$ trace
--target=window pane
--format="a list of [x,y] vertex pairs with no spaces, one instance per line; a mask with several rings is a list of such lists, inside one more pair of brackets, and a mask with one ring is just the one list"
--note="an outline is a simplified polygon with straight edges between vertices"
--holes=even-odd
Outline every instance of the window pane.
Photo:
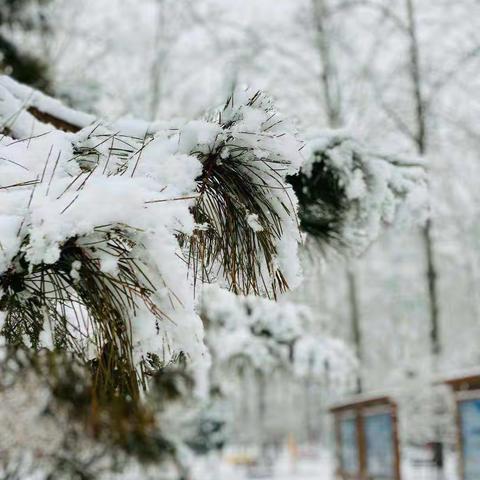
[[390,413],[382,413],[373,415],[365,416],[364,421],[367,455],[367,468],[370,478],[376,480],[384,479],[386,480],[395,478],[394,461],[394,454],[393,431],[392,417]]
[[480,399],[473,399],[475,400],[462,401],[459,405],[460,410],[461,430],[463,445],[465,480],[476,480],[480,479]]
[[352,474],[357,474],[359,470],[358,448],[357,441],[356,418],[341,419],[340,425],[341,457],[342,470],[347,473]]

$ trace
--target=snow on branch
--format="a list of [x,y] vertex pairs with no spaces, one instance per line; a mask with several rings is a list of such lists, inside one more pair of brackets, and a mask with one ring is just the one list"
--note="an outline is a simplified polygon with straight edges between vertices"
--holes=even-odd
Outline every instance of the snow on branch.
[[[75,132],[91,124],[95,121],[95,116],[77,111],[66,106],[59,101],[48,96],[30,87],[18,83],[8,76],[2,75],[0,77],[1,97],[0,116],[3,126],[8,128],[12,127],[19,128],[19,122],[18,115],[23,115],[27,118],[22,112],[23,109],[34,118],[43,123],[50,124],[56,128],[64,131]],[[17,105],[15,106],[8,106],[4,103],[9,100]],[[13,110],[8,113],[7,108]]]
[[[261,294],[272,298],[299,283],[300,271],[297,252],[301,239],[297,211],[298,195],[302,229],[325,242],[362,248],[379,234],[380,227],[409,205],[420,209],[424,184],[423,167],[372,154],[347,135],[328,132],[303,146],[291,125],[276,112],[270,100],[260,92],[236,92],[222,107],[197,120],[169,122],[118,121],[110,124],[64,106],[60,102],[2,76],[0,82],[0,332],[7,351],[26,352],[27,365],[36,375],[25,374],[25,388],[51,376],[53,363],[66,361],[83,371],[84,413],[76,412],[94,436],[112,430],[111,440],[130,453],[130,433],[143,453],[155,444],[165,451],[174,451],[155,422],[158,417],[144,399],[156,384],[164,403],[177,394],[176,379],[195,374],[199,390],[210,362],[203,324],[196,310],[195,286],[215,282],[231,292],[208,290],[205,298],[213,298],[203,312],[211,355],[223,365],[243,356],[262,372],[283,365],[297,375],[319,375],[343,357],[340,346],[321,338],[306,338],[305,324],[311,322],[310,312],[291,304],[234,295]],[[133,433],[123,431],[124,418],[139,426]],[[53,388],[54,400],[69,401],[68,396]]]
[[203,167],[197,190],[198,196],[192,211],[197,227],[189,246],[189,258],[197,277],[208,283],[222,276],[227,288],[236,293],[266,294],[273,297],[277,294],[297,285],[300,277],[296,260],[299,237],[296,200],[291,188],[285,181],[286,176],[297,172],[303,160],[300,151],[301,146],[288,122],[281,118],[265,95],[246,91],[238,93],[229,98],[223,109],[213,112],[205,122],[190,122],[181,129],[180,146],[201,160]]
[[[253,296],[238,296],[214,286],[205,289],[202,301],[202,317],[206,326],[206,339],[216,367],[223,371],[229,371],[237,365],[247,364],[255,371],[268,374],[277,369],[289,371],[293,377],[308,377],[320,379],[327,374],[331,376],[329,380],[348,381],[357,367],[353,354],[343,342],[334,339],[324,332],[315,333],[315,321],[312,313],[308,306],[282,300],[278,302]],[[215,378],[230,378],[231,375],[217,374]]]
[[[186,122],[177,129],[160,131],[142,137],[133,137],[96,122],[75,133],[59,131],[55,127],[60,120],[76,126],[93,121],[91,117],[80,115],[46,97],[3,77],[0,86],[4,126],[17,137],[17,141],[4,134],[0,142],[2,248],[0,252],[0,267],[5,308],[7,312],[6,327],[11,324],[22,331],[9,332],[10,338],[22,338],[25,330],[33,332],[28,341],[37,346],[46,311],[50,322],[65,315],[65,304],[75,313],[78,304],[95,317],[95,311],[116,311],[115,315],[131,317],[132,347],[142,359],[147,353],[164,354],[152,345],[146,350],[142,346],[160,334],[173,350],[191,353],[198,348],[185,344],[185,337],[200,338],[194,312],[187,265],[192,265],[193,280],[214,281],[222,276],[233,291],[275,294],[297,281],[296,250],[299,239],[294,196],[289,195],[284,180],[286,174],[296,172],[301,161],[295,137],[284,131],[272,107],[262,95],[245,93],[242,98],[231,98],[223,109],[208,120]],[[112,305],[94,306],[101,298],[85,298],[93,285],[87,282],[98,283]],[[47,116],[56,118],[53,126],[48,126],[29,112],[33,106]],[[72,337],[88,337],[92,327],[76,325]],[[24,301],[25,290],[36,298],[34,303]],[[48,299],[52,289],[57,295]]]
[[[108,428],[115,428],[126,411],[142,419],[151,415],[141,398],[154,377],[157,385],[167,366],[181,357],[199,373],[208,366],[208,353],[203,342],[203,325],[195,310],[194,283],[218,281],[234,291],[262,293],[274,296],[299,280],[299,272],[296,254],[299,238],[295,198],[284,177],[297,171],[301,162],[298,141],[262,94],[245,92],[231,98],[224,108],[204,119],[171,125],[124,122],[109,124],[67,108],[50,98],[1,76],[0,85],[0,332],[7,346],[33,352],[72,353],[91,375],[91,400],[100,416],[113,419]],[[125,440],[121,433],[114,438]]]
[[427,188],[424,161],[418,158],[403,158],[370,150],[348,132],[340,130],[322,131],[306,143],[305,154],[307,158],[299,174],[288,178],[294,189],[299,201],[299,213],[302,229],[316,239],[323,245],[334,246],[360,253],[377,238],[385,226],[395,222],[414,223],[423,223],[428,213],[427,204]]

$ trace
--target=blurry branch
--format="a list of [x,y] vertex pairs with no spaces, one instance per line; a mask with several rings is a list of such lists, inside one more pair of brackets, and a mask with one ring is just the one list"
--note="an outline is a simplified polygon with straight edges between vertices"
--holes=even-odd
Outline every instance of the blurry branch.
[[[41,9],[50,0],[42,0],[35,2],[28,0],[9,0],[0,3],[0,72],[4,72],[12,76],[21,82],[48,91],[51,86],[49,76],[50,65],[39,56],[26,52],[22,45],[15,41],[13,33],[14,29],[25,32],[35,31],[45,37],[49,34],[51,27]],[[35,13],[30,8],[37,2]]]
[[[56,50],[54,54],[52,53],[50,61],[52,65],[56,65],[62,56],[69,53],[70,45],[71,42],[75,33],[76,26],[76,22],[72,22],[72,24],[66,29],[62,31],[64,37],[59,39],[56,41],[55,50]],[[70,18],[78,18],[82,11],[82,4],[78,2],[71,3],[72,10],[69,11]],[[77,62],[81,59],[77,56],[76,60]],[[87,65],[83,65],[84,69]],[[89,58],[89,65],[91,62]],[[104,53],[107,54],[106,50]]]
[[367,73],[375,94],[379,101],[382,108],[384,112],[402,134],[409,139],[414,142],[415,140],[415,135],[409,126],[402,118],[396,110],[390,106],[385,98],[383,93],[384,89],[382,85],[379,85],[374,72],[369,71],[368,66],[366,69]]
[[0,69],[8,72],[21,82],[29,84],[38,88],[46,89],[49,83],[47,77],[48,67],[41,60],[29,54],[24,53],[5,37],[0,32]]
[[203,5],[196,0],[185,0],[188,5],[186,10],[194,23],[201,26],[208,35],[212,41],[218,51],[222,51],[222,43],[219,34],[218,30],[214,28],[208,18],[204,16],[199,12],[197,7]]
[[478,148],[480,151],[480,133],[477,128],[473,127],[465,122],[459,120],[455,118],[455,112],[448,112],[444,114],[438,113],[438,114],[442,120],[453,126],[457,130],[462,132],[478,144]]
[[455,65],[441,76],[441,77],[434,81],[429,93],[429,97],[426,101],[427,104],[431,104],[437,94],[461,73],[463,68],[467,68],[474,60],[480,58],[480,46],[476,46],[468,52],[461,58],[457,61]]
[[[239,77],[241,70],[245,65],[249,66],[260,53],[271,52],[276,54],[292,63],[301,71],[310,71],[312,76],[314,72],[313,66],[309,62],[302,61],[301,57],[295,47],[288,42],[279,42],[250,26],[239,23],[230,23],[228,24],[230,33],[234,33],[233,37],[241,37],[241,43],[229,45],[229,50],[244,53],[236,53],[237,57],[234,61],[233,68],[237,71],[232,74],[235,78],[232,83],[235,84]],[[211,22],[207,16],[199,11],[201,7],[201,3],[190,0],[186,0],[189,6],[188,11],[193,24],[200,26],[207,35],[212,43],[214,50],[222,52],[226,51],[226,41],[222,36],[222,30],[218,28],[213,27]]]
[[[425,186],[424,165],[421,160],[397,157],[378,152],[369,151],[351,135],[343,131],[334,131],[327,134],[320,135],[307,143],[308,156],[305,165],[299,173],[289,178],[299,201],[299,214],[302,229],[313,236],[321,245],[349,252],[362,253],[380,233],[379,226],[393,222],[392,213],[417,192],[422,195]],[[422,216],[424,206],[415,206],[415,202],[411,205],[415,209],[419,208]]]
[[343,2],[338,4],[332,11],[332,16],[338,13],[342,13],[345,9],[346,10],[357,8],[366,8],[374,10],[382,14],[386,18],[390,19],[399,29],[405,32],[408,30],[408,27],[401,18],[394,13],[391,8],[390,8],[384,4],[375,2],[370,0],[347,0]]
[[388,163],[397,167],[412,168],[417,168],[422,169],[426,167],[426,165],[424,161],[420,159],[417,160],[407,159],[397,156],[388,154],[384,154],[376,152],[367,151],[370,156],[380,159]]

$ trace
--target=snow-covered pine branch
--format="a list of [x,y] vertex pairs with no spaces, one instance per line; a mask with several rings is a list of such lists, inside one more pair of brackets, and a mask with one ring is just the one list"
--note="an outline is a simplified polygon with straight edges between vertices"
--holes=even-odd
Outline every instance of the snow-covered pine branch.
[[293,186],[299,202],[299,213],[302,229],[320,242],[321,246],[333,246],[355,254],[361,253],[376,239],[385,227],[396,222],[404,225],[421,224],[426,220],[428,213],[426,176],[424,159],[401,157],[369,149],[350,132],[342,130],[326,130],[313,135],[306,141],[305,154],[306,160],[299,174],[287,179]]
[[[274,293],[299,279],[295,251],[299,241],[294,200],[283,181],[287,173],[295,173],[301,162],[296,137],[280,129],[283,124],[261,94],[244,94],[244,98],[231,98],[225,108],[207,120],[186,122],[177,128],[163,130],[137,137],[117,131],[83,114],[77,114],[49,98],[2,78],[2,124],[17,140],[4,135],[1,141],[2,157],[2,237],[1,266],[4,295],[12,297],[11,278],[22,274],[22,288],[28,288],[44,270],[59,270],[62,278],[56,279],[56,287],[82,289],[82,281],[89,272],[111,283],[110,293],[118,286],[118,304],[132,315],[133,346],[142,345],[144,340],[153,344],[156,331],[168,342],[172,351],[180,350],[190,354],[199,348],[183,343],[186,337],[202,339],[193,309],[193,296],[186,266],[177,238],[187,245],[186,263],[193,265],[193,276],[209,282],[223,276],[234,291]],[[54,129],[36,117],[52,120],[54,126],[91,124],[75,133]],[[139,347],[141,355],[151,352],[165,356],[151,345],[145,350]],[[76,325],[76,337],[93,328]],[[86,299],[77,291],[77,303],[85,305]],[[43,296],[40,303],[42,309],[51,301]],[[49,308],[50,314],[57,308],[56,300]],[[129,293],[124,305],[122,293]],[[13,294],[17,300],[23,290]]]
[[[110,440],[117,439],[125,448],[129,446],[120,416],[133,415],[140,430],[130,433],[147,440],[151,431],[149,407],[141,399],[151,376],[157,385],[167,366],[181,355],[196,372],[208,367],[208,355],[203,342],[203,326],[195,310],[194,289],[196,281],[219,281],[233,290],[273,295],[298,281],[299,272],[296,254],[299,238],[294,195],[289,194],[285,176],[297,172],[301,162],[299,143],[262,94],[245,92],[231,98],[223,108],[198,121],[181,121],[174,125],[121,122],[109,124],[65,107],[58,102],[2,76],[0,80],[0,114],[2,135],[0,141],[0,304],[1,332],[6,344],[22,351],[71,352],[91,374],[91,393],[84,419],[89,424],[100,422],[100,431],[113,430]],[[44,365],[40,372],[48,377],[52,372]]]
[[299,284],[300,274],[296,257],[300,239],[298,227],[296,198],[291,188],[285,181],[287,176],[297,173],[303,161],[300,151],[302,145],[296,137],[292,126],[276,112],[270,100],[260,92],[239,91],[230,97],[223,108],[210,114],[206,123],[190,122],[183,128],[182,147],[199,158],[204,166],[197,190],[198,198],[192,210],[198,228],[190,241],[189,253],[193,267],[203,281],[209,283],[222,277],[228,289],[236,293],[265,294],[272,297]]
[[321,378],[325,375],[327,369],[332,377],[347,379],[356,368],[356,362],[352,353],[345,344],[332,338],[316,326],[312,312],[308,306],[284,300],[277,302],[268,299],[252,296],[238,296],[212,285],[204,290],[201,313],[206,329],[206,342],[212,355],[214,367],[224,373],[215,375],[217,380],[222,379],[226,382],[233,376],[224,372],[231,372],[243,365],[267,376],[277,369],[289,371],[292,377],[300,378],[306,376]]
[[[419,199],[412,191],[423,180],[421,167],[399,166],[367,154],[355,143],[338,133],[325,135],[322,140],[308,143],[309,161],[298,176],[303,158],[302,145],[289,123],[280,117],[264,94],[246,91],[235,93],[224,106],[195,121],[151,122],[127,120],[108,122],[74,110],[7,77],[0,77],[0,332],[9,352],[25,352],[23,367],[33,369],[32,383],[44,385],[58,359],[71,359],[84,370],[85,411],[76,417],[90,426],[94,437],[103,441],[108,431],[108,441],[130,454],[131,438],[144,452],[153,446],[174,455],[166,420],[159,433],[155,411],[177,395],[176,378],[184,378],[186,371],[168,369],[184,360],[197,375],[197,388],[201,387],[209,361],[202,322],[196,311],[195,288],[204,283],[216,283],[236,293],[275,296],[300,282],[297,251],[300,241],[295,190],[299,196],[304,230],[321,235],[330,243],[342,237],[342,243],[375,238],[381,223],[391,221],[402,200]],[[303,327],[299,308],[278,306],[271,300],[238,299],[226,293],[238,312],[223,312],[214,330],[225,346],[232,331],[236,344],[222,352],[211,345],[213,357],[247,355],[261,370],[280,363],[301,375],[324,367],[330,346],[302,339]],[[149,384],[155,385],[162,401],[153,404],[143,400]],[[53,400],[72,401],[52,387]],[[124,431],[123,418],[130,418],[136,429]],[[229,330],[228,318],[237,318],[234,328]],[[310,228],[316,221],[321,228]]]

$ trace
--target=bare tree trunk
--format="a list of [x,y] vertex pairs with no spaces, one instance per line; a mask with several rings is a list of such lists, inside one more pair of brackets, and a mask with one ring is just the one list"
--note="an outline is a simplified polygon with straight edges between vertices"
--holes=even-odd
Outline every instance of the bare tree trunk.
[[357,393],[361,393],[363,389],[361,370],[361,362],[363,357],[362,350],[362,341],[360,325],[360,315],[359,308],[358,291],[355,273],[350,266],[347,271],[348,290],[352,331],[355,348],[355,352],[359,362],[359,370],[356,381],[356,389]]
[[[405,0],[406,4],[408,23],[408,32],[410,43],[410,71],[415,103],[416,121],[416,127],[415,140],[418,153],[423,156],[427,150],[427,123],[425,107],[425,102],[423,98],[420,59],[420,52],[417,33],[414,0]],[[437,274],[433,236],[433,225],[430,218],[423,229],[423,238],[426,257],[430,315],[430,347],[433,361],[432,370],[436,370],[441,349],[439,327],[439,304]],[[435,422],[434,428],[435,436],[435,443],[440,456],[436,466],[437,478],[443,478],[443,447],[439,425]]]
[[[341,109],[341,95],[336,68],[332,56],[329,33],[327,29],[328,15],[329,15],[326,0],[313,0],[313,9],[316,32],[317,46],[319,53],[319,57],[322,67],[321,84],[324,97],[328,126],[332,128],[339,127],[343,124],[343,117]],[[362,357],[361,339],[359,297],[355,273],[351,265],[347,265],[346,272],[346,276],[348,292],[348,300],[350,307],[351,328],[355,349],[360,366]],[[357,393],[362,393],[362,382],[360,369],[357,378]]]
[[266,432],[267,426],[267,414],[268,410],[267,401],[267,380],[263,372],[259,371],[255,371],[255,375],[257,383],[257,416],[258,422],[257,426],[258,432],[258,436],[257,440],[262,453],[262,459],[265,459],[267,455],[267,441],[268,437]]
[[165,29],[166,25],[165,18],[165,9],[164,0],[157,0],[157,12],[156,27],[154,43],[155,54],[151,68],[150,77],[150,89],[151,93],[149,109],[149,113],[152,120],[156,118],[158,113],[160,101],[162,93],[162,87],[161,83],[162,71],[165,59]]
[[321,84],[329,127],[333,128],[338,127],[342,124],[341,101],[336,69],[332,56],[329,34],[327,30],[328,14],[328,10],[326,0],[312,0],[315,25],[316,29],[316,40],[319,57],[322,68],[321,77]]
[[[417,150],[420,155],[424,155],[427,150],[427,126],[425,106],[422,90],[420,63],[420,56],[416,25],[414,0],[405,0],[408,20],[408,32],[410,43],[410,72],[414,95],[416,127],[415,140]],[[433,227],[432,222],[429,218],[424,228],[422,234],[426,256],[427,272],[426,271],[428,286],[430,318],[430,346],[432,355],[437,358],[441,350],[439,327],[439,311],[437,271],[436,267],[433,234]]]

